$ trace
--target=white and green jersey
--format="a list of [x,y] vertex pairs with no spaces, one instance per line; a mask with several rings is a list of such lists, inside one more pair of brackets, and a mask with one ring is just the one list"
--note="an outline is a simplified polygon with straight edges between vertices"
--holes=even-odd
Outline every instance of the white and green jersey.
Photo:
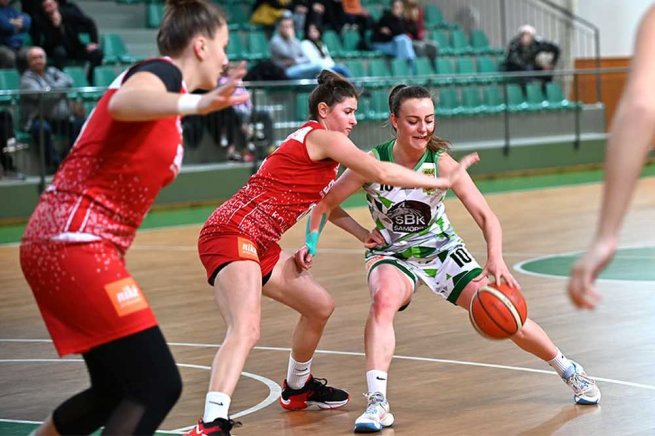
[[[370,211],[378,229],[385,238],[386,244],[366,251],[366,262],[368,274],[380,265],[389,264],[397,268],[410,279],[416,288],[419,281],[423,282],[435,293],[455,304],[464,288],[482,272],[482,268],[467,250],[463,242],[451,225],[446,215],[443,200],[447,191],[415,188],[402,188],[378,184],[368,184],[364,186]],[[438,177],[438,160],[443,151],[435,152],[428,150],[416,165],[414,171]],[[379,160],[393,162],[392,151],[395,139],[374,148],[373,152]]]
[[[423,259],[433,257],[453,244],[462,244],[461,240],[452,227],[446,215],[443,200],[447,191],[415,188],[402,188],[376,183],[364,185],[369,209],[378,229],[383,235],[387,244],[370,251],[367,255],[384,254],[392,254],[401,259]],[[444,151],[427,151],[415,166],[414,171],[438,177],[438,160]],[[381,161],[393,162],[393,147],[395,140],[375,146],[373,153]]]

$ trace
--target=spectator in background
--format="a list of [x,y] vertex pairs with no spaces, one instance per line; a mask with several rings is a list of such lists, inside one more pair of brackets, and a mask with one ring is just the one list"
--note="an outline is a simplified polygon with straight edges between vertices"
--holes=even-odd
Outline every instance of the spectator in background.
[[385,10],[379,21],[375,24],[372,39],[372,45],[374,49],[396,58],[406,60],[415,74],[416,68],[415,62],[416,56],[411,39],[407,34],[407,30],[403,16],[404,12],[404,6],[402,0],[392,0],[391,5],[391,9]]
[[310,62],[320,65],[322,69],[328,69],[337,73],[345,77],[351,77],[351,72],[345,65],[337,64],[331,56],[326,45],[322,42],[322,30],[315,24],[310,23],[306,28],[305,35],[306,39],[302,41],[301,46],[304,53]]
[[45,51],[40,47],[35,47],[27,49],[27,70],[21,75],[21,90],[30,91],[42,91],[42,93],[26,93],[21,96],[21,113],[23,118],[22,122],[25,130],[31,133],[33,143],[37,144],[41,143],[41,135],[43,135],[43,150],[45,154],[47,170],[51,171],[57,168],[62,158],[56,150],[53,139],[53,134],[65,135],[68,139],[65,155],[74,142],[84,122],[83,113],[68,99],[65,91],[73,86],[73,79],[67,74],[55,67],[47,67],[47,59]]
[[[510,41],[507,52],[504,67],[506,71],[515,72],[548,71],[552,70],[558,61],[560,50],[558,46],[554,43],[537,37],[535,28],[530,25],[523,25],[518,30],[518,34]],[[517,81],[523,85],[532,80],[540,80],[544,84],[552,80],[552,75],[542,75],[538,76],[529,76],[518,78]]]
[[0,110],[0,164],[3,170],[3,176],[9,178],[25,178],[22,174],[18,172],[11,157],[11,153],[19,150],[25,147],[25,144],[18,143],[15,137],[15,133],[13,123],[13,118],[12,113],[6,110]]
[[[32,34],[34,44],[43,47],[48,56],[52,59],[53,63],[57,68],[61,69],[70,61],[88,61],[87,80],[93,85],[93,71],[95,67],[102,64],[103,53],[99,46],[98,32],[94,21],[80,10],[74,3],[63,1],[59,4],[57,0],[42,0],[41,9],[35,18],[35,28]],[[88,42],[83,42],[82,34],[88,35]]]
[[404,14],[405,26],[408,34],[412,41],[412,45],[417,56],[426,56],[434,62],[438,53],[438,44],[434,41],[425,39],[425,31],[424,12],[417,0],[405,0],[404,5]]
[[367,32],[373,28],[375,23],[368,10],[362,6],[360,0],[342,0],[342,6],[344,14],[344,21],[346,25],[356,26],[359,34],[360,38],[357,48],[359,50],[368,50],[370,49],[367,38]]
[[23,47],[24,39],[30,30],[31,20],[30,16],[17,10],[9,5],[10,0],[0,0],[0,68],[14,68],[16,65],[16,59],[18,51]]
[[278,22],[275,33],[269,43],[269,47],[273,63],[284,70],[287,78],[292,80],[301,79],[311,79],[316,78],[323,68],[319,63],[312,62],[305,54],[302,48],[301,43],[295,36],[294,25],[291,13],[282,17]]
[[255,0],[250,18],[250,22],[251,24],[263,26],[269,35],[275,25],[287,12],[287,11],[294,6],[291,0]]

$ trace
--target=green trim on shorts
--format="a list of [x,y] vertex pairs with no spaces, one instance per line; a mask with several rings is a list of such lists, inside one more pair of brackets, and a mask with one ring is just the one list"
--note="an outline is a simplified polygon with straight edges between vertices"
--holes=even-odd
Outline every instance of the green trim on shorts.
[[463,290],[471,281],[482,273],[482,268],[476,268],[466,273],[462,278],[457,281],[453,290],[448,297],[447,300],[454,304],[455,304],[460,295]]
[[371,272],[378,266],[382,264],[388,264],[392,265],[397,268],[411,279],[415,287],[418,280],[414,273],[413,273],[408,269],[404,266],[391,259],[382,259],[382,260],[375,262],[371,267],[368,272],[367,277],[367,281],[369,280]]

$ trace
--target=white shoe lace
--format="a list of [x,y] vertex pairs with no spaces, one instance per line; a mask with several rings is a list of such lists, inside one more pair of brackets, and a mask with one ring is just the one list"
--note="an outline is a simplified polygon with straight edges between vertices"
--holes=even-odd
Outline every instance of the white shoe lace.
[[363,395],[367,398],[368,404],[365,414],[378,415],[378,406],[385,402],[384,396],[379,392],[373,392],[371,393],[364,393]]
[[565,381],[578,395],[586,393],[592,390],[595,385],[595,381],[585,374],[577,372],[577,367],[575,372]]

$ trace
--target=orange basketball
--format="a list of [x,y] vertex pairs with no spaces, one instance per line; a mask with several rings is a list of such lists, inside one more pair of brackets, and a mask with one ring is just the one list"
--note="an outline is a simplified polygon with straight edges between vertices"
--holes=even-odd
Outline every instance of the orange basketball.
[[469,311],[469,316],[471,323],[478,333],[490,339],[506,339],[513,335],[521,329],[527,318],[527,304],[519,289],[513,288],[503,282],[501,285],[489,284],[478,289],[471,300]]

